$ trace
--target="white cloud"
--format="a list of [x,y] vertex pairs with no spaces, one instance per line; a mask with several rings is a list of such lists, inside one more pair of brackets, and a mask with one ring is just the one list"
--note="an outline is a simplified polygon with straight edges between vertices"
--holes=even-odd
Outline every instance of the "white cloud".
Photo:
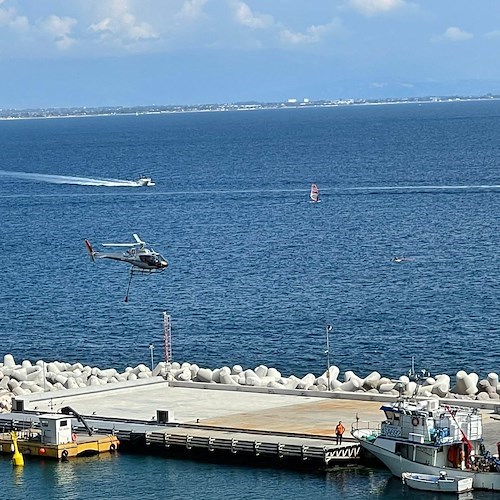
[[383,13],[385,13],[404,7],[408,5],[404,0],[349,0],[349,6],[356,10],[362,14],[367,16],[371,16]]
[[472,39],[475,36],[471,33],[464,31],[457,27],[448,27],[444,33],[440,38],[448,41],[455,42],[464,41]]
[[402,83],[395,82],[391,83],[385,82],[371,82],[370,87],[378,89],[391,88],[389,87],[397,88],[399,87],[407,89],[414,88],[414,86],[412,83],[400,82]]
[[149,40],[158,38],[158,34],[150,24],[144,21],[138,21],[135,15],[131,13],[129,2],[126,0],[112,0],[103,4],[101,9],[108,14],[98,22],[90,24],[89,30],[98,34],[104,39],[115,39],[115,41],[123,43],[137,42],[143,40]]
[[[0,26],[5,26],[15,31],[27,31],[29,28],[29,22],[27,17],[17,15],[15,8],[6,8],[0,7]],[[4,4],[4,0],[0,0],[0,6]]]
[[485,38],[491,39],[495,39],[500,38],[500,30],[493,30],[495,31],[491,31],[485,34]]
[[9,26],[13,29],[17,31],[24,32],[29,31],[30,27],[29,19],[25,16],[16,16],[10,21]]
[[274,25],[274,18],[270,15],[253,12],[245,2],[232,0],[230,4],[234,12],[235,20],[240,24],[255,29],[262,29]]
[[198,18],[203,15],[203,8],[208,0],[185,0],[180,10],[176,15],[177,18],[189,19],[193,20]]
[[70,17],[60,17],[55,15],[51,15],[46,18],[39,21],[38,25],[40,29],[52,38],[57,47],[63,50],[67,49],[75,43],[75,39],[71,35],[73,27],[77,24],[77,20]]
[[280,33],[280,39],[285,43],[293,45],[304,44],[311,44],[320,42],[328,33],[335,31],[338,27],[338,23],[334,21],[330,23],[322,25],[313,25],[309,27],[303,32],[296,32],[284,27]]
[[[336,20],[326,24],[311,25],[302,31],[294,30],[278,21],[271,15],[254,11],[250,8],[248,4],[240,0],[226,0],[233,13],[233,17],[237,24],[245,26],[254,30],[266,30],[275,42],[277,36],[281,43],[292,46],[311,44],[317,43],[323,39],[327,33],[334,31],[340,25]],[[262,48],[267,44],[264,41],[255,39],[251,41],[246,40],[245,47]],[[271,39],[267,42],[272,44]]]

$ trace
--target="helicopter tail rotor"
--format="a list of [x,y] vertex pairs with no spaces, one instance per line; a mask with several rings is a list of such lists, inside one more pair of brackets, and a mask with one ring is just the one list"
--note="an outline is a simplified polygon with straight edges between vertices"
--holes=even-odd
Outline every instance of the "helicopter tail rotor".
[[92,261],[95,262],[95,252],[92,247],[91,242],[90,244],[89,240],[85,239],[85,244],[88,252],[90,256]]

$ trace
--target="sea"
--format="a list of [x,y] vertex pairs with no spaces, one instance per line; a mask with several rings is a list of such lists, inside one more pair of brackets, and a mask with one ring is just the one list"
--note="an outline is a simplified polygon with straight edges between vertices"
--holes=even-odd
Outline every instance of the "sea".
[[[500,101],[487,100],[221,112],[180,113],[0,121],[0,252],[2,263],[0,294],[0,355],[11,353],[17,361],[57,360],[119,370],[164,359],[162,312],[171,316],[173,360],[211,368],[238,364],[248,369],[263,364],[287,375],[321,374],[329,362],[364,377],[372,371],[396,378],[412,369],[453,376],[460,370],[485,375],[499,371],[500,279]],[[0,458],[0,497],[12,499],[37,498],[71,499],[98,498],[281,498],[376,499],[416,498],[384,469],[360,467],[302,472],[146,456],[117,454],[59,463],[30,459],[22,470],[12,468],[9,457]],[[104,259],[92,264],[83,242],[87,238],[97,250],[103,243],[131,243],[134,232],[166,258],[170,265],[162,274],[134,275],[126,303],[129,265]],[[155,187],[131,187],[141,174],[153,178]],[[309,202],[310,183],[319,185],[321,202]],[[472,498],[493,499],[491,492],[474,493]],[[326,355],[327,326],[330,350]]]

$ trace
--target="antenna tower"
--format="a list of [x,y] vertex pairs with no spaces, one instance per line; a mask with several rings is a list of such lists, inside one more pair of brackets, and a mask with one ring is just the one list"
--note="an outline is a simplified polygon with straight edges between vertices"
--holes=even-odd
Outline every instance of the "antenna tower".
[[166,363],[170,363],[172,359],[172,354],[171,331],[171,320],[170,316],[167,312],[163,312],[163,322],[164,344],[164,360]]

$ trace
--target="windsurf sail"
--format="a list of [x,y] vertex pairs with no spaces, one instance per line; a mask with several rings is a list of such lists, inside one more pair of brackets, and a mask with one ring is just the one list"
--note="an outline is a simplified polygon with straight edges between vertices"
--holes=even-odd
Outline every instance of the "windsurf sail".
[[310,194],[310,198],[312,202],[318,202],[319,200],[319,189],[315,183],[314,182],[311,186]]

